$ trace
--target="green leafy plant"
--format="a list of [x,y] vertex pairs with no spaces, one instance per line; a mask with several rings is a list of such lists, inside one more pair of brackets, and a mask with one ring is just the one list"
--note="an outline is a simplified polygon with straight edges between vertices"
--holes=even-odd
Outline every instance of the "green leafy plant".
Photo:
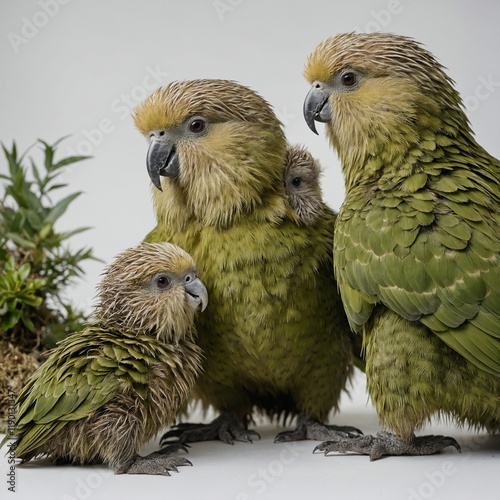
[[0,196],[0,334],[3,339],[16,345],[26,352],[52,346],[71,331],[79,330],[86,318],[84,312],[76,309],[64,299],[63,290],[76,279],[84,274],[80,263],[86,260],[95,258],[90,247],[73,251],[66,243],[69,238],[90,228],[84,227],[65,232],[58,231],[55,226],[68,207],[82,192],[77,192],[67,195],[54,202],[52,198],[57,191],[68,186],[59,179],[61,175],[68,166],[88,158],[87,156],[71,156],[55,161],[56,148],[62,139],[51,145],[41,140],[36,143],[42,146],[44,157],[43,165],[36,165],[34,159],[26,157],[26,153],[19,157],[15,143],[10,150],[2,145],[8,168],[8,175],[0,174],[4,191]]
[[43,301],[42,297],[36,295],[37,291],[45,285],[45,280],[41,278],[36,278],[30,277],[31,269],[30,264],[26,262],[16,269],[13,256],[10,256],[5,265],[3,274],[0,277],[0,315],[4,318],[1,324],[2,330],[7,331],[11,329],[21,320],[25,327],[33,333],[35,326],[29,316],[29,308],[38,308]]

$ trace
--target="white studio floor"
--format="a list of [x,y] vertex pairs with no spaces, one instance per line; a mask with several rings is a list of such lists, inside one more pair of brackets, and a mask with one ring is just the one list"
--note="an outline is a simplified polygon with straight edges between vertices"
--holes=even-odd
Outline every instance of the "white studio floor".
[[[3,448],[1,459],[1,473],[0,498],[21,500],[48,499],[52,500],[151,499],[211,499],[224,500],[321,498],[386,500],[455,499],[469,499],[494,500],[500,498],[500,436],[479,435],[443,422],[436,422],[424,429],[423,434],[444,434],[456,437],[462,448],[461,455],[451,447],[438,455],[423,457],[388,457],[372,463],[367,456],[311,454],[317,442],[305,441],[287,444],[273,444],[274,435],[283,428],[265,423],[256,427],[262,438],[252,444],[236,443],[232,446],[217,442],[193,443],[187,456],[193,463],[193,467],[183,467],[169,477],[157,476],[116,476],[104,466],[55,466],[43,461],[18,467],[15,471],[15,495],[10,495],[8,479],[9,466]],[[340,414],[333,420],[340,425],[353,425],[368,433],[375,433],[378,429],[377,415],[367,398],[364,374],[357,372],[349,396],[343,398]],[[142,450],[144,454],[154,451],[157,443],[150,443]],[[203,420],[201,413],[196,413],[188,420],[195,422]]]

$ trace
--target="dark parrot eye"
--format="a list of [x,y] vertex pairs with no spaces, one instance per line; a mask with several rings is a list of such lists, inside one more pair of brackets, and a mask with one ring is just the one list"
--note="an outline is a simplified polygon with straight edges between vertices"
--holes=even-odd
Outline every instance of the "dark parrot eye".
[[163,289],[167,288],[170,284],[171,280],[170,277],[167,276],[162,274],[162,275],[157,276],[156,280],[156,284],[159,289]]
[[206,127],[206,122],[203,120],[199,118],[195,118],[190,122],[189,126],[189,130],[194,133],[200,133],[204,131]]
[[350,71],[345,73],[341,76],[341,81],[344,86],[346,86],[350,87],[356,84],[357,82],[357,75],[353,72]]
[[302,182],[300,177],[296,177],[294,178],[293,178],[292,182],[293,186],[298,187],[301,185],[301,181]]

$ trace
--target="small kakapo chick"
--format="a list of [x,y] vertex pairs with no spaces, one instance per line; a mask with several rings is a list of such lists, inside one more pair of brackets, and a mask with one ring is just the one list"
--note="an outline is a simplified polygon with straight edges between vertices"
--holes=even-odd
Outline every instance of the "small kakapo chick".
[[284,175],[285,189],[290,205],[297,215],[302,223],[306,225],[314,224],[323,210],[323,204],[320,183],[321,168],[319,162],[313,158],[313,157],[305,147],[295,145],[293,146],[288,146],[285,155],[285,168]]
[[175,416],[187,400],[201,365],[201,351],[195,343],[194,319],[198,309],[204,310],[207,305],[207,290],[197,275],[195,263],[190,255],[179,247],[168,243],[143,244],[138,247],[126,250],[108,267],[98,288],[97,302],[93,318],[83,331],[71,335],[58,344],[47,360],[34,374],[17,398],[18,416],[16,427],[16,456],[25,462],[37,457],[47,456],[57,461],[76,464],[103,463],[111,467],[116,473],[169,475],[169,470],[177,470],[175,466],[191,464],[183,457],[167,456],[180,446],[167,448],[143,457],[137,454],[141,446],[174,420]]

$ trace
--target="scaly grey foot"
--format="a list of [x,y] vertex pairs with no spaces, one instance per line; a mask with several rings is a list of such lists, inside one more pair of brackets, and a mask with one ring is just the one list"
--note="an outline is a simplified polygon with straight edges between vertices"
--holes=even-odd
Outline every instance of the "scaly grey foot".
[[300,416],[298,422],[296,429],[292,431],[284,431],[279,433],[275,438],[275,443],[303,440],[318,440],[318,441],[341,438],[354,437],[364,434],[359,429],[349,426],[340,426],[323,424],[316,420],[306,416]]
[[352,452],[370,456],[370,460],[373,461],[385,456],[415,455],[429,455],[437,453],[450,446],[454,447],[461,453],[461,447],[454,438],[445,436],[437,436],[431,435],[415,437],[409,441],[405,441],[394,434],[386,431],[377,433],[375,436],[370,435],[354,437],[345,437],[325,442],[317,446],[312,453],[322,452],[326,455],[332,452],[347,453]]
[[162,444],[172,442],[170,438],[177,438],[178,442],[183,443],[214,440],[220,440],[227,444],[234,444],[234,441],[249,442],[251,443],[255,438],[260,439],[260,435],[256,432],[240,426],[235,418],[228,414],[222,414],[208,424],[204,424],[182,423],[175,426],[174,428],[163,435],[160,442]]

